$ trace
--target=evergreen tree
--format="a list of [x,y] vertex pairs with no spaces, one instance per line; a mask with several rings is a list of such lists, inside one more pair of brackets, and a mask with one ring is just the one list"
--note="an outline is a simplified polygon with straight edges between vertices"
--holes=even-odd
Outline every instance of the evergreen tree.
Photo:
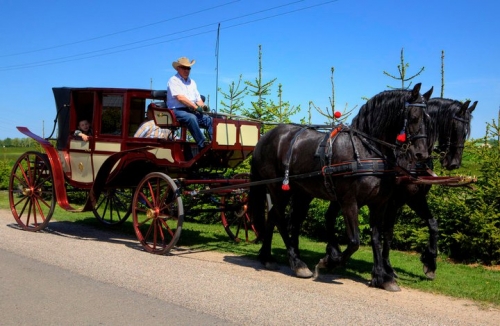
[[411,81],[407,87],[405,87],[405,83],[409,81],[418,76],[424,71],[425,67],[422,67],[419,72],[412,76],[407,78],[406,75],[406,71],[408,67],[409,69],[409,63],[405,63],[404,60],[404,48],[401,49],[400,61],[400,65],[398,65],[399,77],[392,75],[389,73],[385,71],[383,71],[384,74],[390,77],[401,81],[401,87],[393,87],[389,85],[387,85],[388,88],[395,89],[409,89],[411,86],[412,82]]
[[346,121],[348,117],[352,114],[352,111],[358,106],[356,106],[351,109],[347,109],[347,102],[340,118],[335,117],[335,99],[334,76],[334,67],[331,67],[331,79],[330,77],[332,95],[329,99],[330,103],[330,107],[326,107],[324,111],[319,107],[314,104],[312,100],[309,103],[309,123],[310,125],[311,108],[313,108],[319,113],[323,116],[327,118],[326,124],[331,125],[335,124],[335,122],[342,122]]
[[289,101],[283,101],[283,97],[282,84],[278,84],[278,104],[276,104],[271,100],[268,106],[268,110],[272,113],[272,121],[280,123],[291,123],[290,117],[296,113],[300,112],[300,105],[296,107],[290,105]]
[[251,101],[251,109],[242,108],[241,111],[244,116],[254,119],[264,121],[272,121],[272,112],[268,110],[268,104],[266,98],[263,96],[270,95],[272,85],[277,80],[275,78],[268,82],[263,82],[262,75],[262,58],[261,45],[259,45],[259,63],[258,76],[253,84],[249,81],[245,81],[245,83],[249,88],[248,95],[252,96],[257,97],[257,101]]
[[222,105],[221,111],[230,115],[239,114],[237,113],[241,112],[244,104],[242,99],[246,92],[247,86],[240,90],[241,83],[242,79],[242,75],[240,75],[237,85],[234,81],[229,85],[229,90],[227,93],[222,91],[219,87],[219,91],[224,97],[224,99],[228,101],[221,100],[220,104]]

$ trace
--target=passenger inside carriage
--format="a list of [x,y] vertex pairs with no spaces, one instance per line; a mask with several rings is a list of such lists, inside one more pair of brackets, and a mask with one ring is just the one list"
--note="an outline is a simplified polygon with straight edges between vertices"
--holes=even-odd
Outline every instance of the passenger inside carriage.
[[91,129],[89,121],[86,119],[84,119],[79,121],[78,125],[78,129],[74,132],[74,136],[84,141],[89,141],[89,137],[92,136],[92,129]]
[[147,119],[139,128],[134,135],[134,137],[143,138],[153,138],[166,139],[173,140],[172,133],[169,129],[163,129],[157,126],[155,122],[154,117],[153,103],[148,105],[147,112]]

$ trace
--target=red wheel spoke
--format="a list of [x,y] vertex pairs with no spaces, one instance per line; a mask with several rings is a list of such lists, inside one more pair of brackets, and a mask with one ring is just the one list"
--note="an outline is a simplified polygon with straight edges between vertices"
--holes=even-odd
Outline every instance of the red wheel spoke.
[[25,152],[14,164],[9,182],[9,201],[12,212],[17,222],[23,229],[31,231],[37,231],[45,228],[53,214],[55,208],[54,187],[54,182],[49,161],[46,155],[38,152]]
[[182,198],[171,195],[176,193],[177,186],[173,180],[163,173],[154,172],[147,175],[139,184],[135,192],[132,205],[133,224],[136,234],[144,249],[149,252],[159,254],[163,254],[169,251],[176,243],[179,238],[182,229],[183,215]]

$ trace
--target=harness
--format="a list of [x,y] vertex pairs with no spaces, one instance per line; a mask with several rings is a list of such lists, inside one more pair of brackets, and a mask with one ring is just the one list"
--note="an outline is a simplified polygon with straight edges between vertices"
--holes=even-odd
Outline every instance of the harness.
[[[393,176],[398,173],[405,175],[410,178],[413,178],[410,172],[403,168],[398,166],[395,162],[391,162],[380,150],[373,145],[370,141],[378,143],[393,150],[396,158],[398,156],[397,152],[399,149],[402,153],[406,153],[412,142],[418,139],[427,138],[427,134],[419,134],[422,129],[423,121],[416,133],[412,135],[408,130],[408,109],[413,106],[423,108],[425,116],[429,117],[425,111],[426,105],[422,96],[421,98],[423,103],[410,103],[406,102],[403,110],[404,118],[403,127],[396,140],[396,145],[390,144],[386,142],[375,138],[365,133],[342,124],[333,127],[330,133],[326,134],[318,146],[315,156],[319,156],[322,165],[321,174],[323,175],[325,188],[334,195],[334,191],[332,186],[334,177],[364,176],[373,175],[382,175]],[[331,165],[333,143],[341,132],[348,132],[353,148],[355,160]],[[294,145],[299,136],[306,130],[311,128],[302,128],[293,136],[288,150],[286,159],[284,163],[285,173],[282,185],[282,190],[287,191],[290,189],[289,181],[290,177],[289,172],[290,163],[293,152]],[[361,159],[358,151],[355,145],[354,138],[355,134],[360,136],[359,139],[364,145],[378,155],[381,158],[375,158]]]
[[[328,192],[335,196],[333,186],[333,178],[337,177],[368,176],[372,175],[383,176],[393,176],[397,173],[390,161],[372,144],[367,139],[381,143],[392,148],[396,148],[396,146],[387,143],[383,141],[377,140],[366,134],[347,126],[341,124],[333,127],[331,131],[325,135],[318,145],[316,152],[315,157],[319,157],[322,167],[321,171],[312,174],[308,172],[307,176],[323,174],[324,180],[324,185]],[[353,148],[355,160],[342,162],[343,163],[332,164],[333,145],[342,131],[348,133]],[[285,171],[284,177],[282,183],[282,190],[287,191],[290,189],[289,182],[290,178],[289,171],[290,163],[293,153],[294,145],[299,136],[306,130],[311,128],[304,127],[295,133],[290,143],[287,153],[286,159],[284,163]],[[360,141],[366,146],[380,156],[380,158],[375,158],[361,159],[358,150],[355,145],[353,135],[358,134],[364,137],[359,137]],[[292,176],[295,177],[302,177],[303,175]]]

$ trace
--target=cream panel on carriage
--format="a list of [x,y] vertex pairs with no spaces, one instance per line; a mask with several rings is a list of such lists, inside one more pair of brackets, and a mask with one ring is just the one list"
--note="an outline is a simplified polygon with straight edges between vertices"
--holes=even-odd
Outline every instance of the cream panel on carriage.
[[215,140],[218,145],[229,146],[241,145],[242,146],[255,146],[259,139],[259,129],[257,125],[251,124],[243,124],[236,120],[234,121],[220,122],[216,124],[215,129],[215,133],[216,137]]
[[[91,143],[79,140],[70,140],[69,162],[69,166],[71,170],[71,179],[76,182],[89,183],[93,182],[100,168],[106,159],[114,153],[121,151],[121,143],[103,142],[95,142],[94,147],[94,151],[91,151],[90,146]],[[111,171],[113,171],[118,164],[117,162]]]
[[115,152],[120,152],[121,150],[121,144],[119,143],[105,142],[101,142],[97,141],[96,143],[95,141],[95,151]]
[[69,148],[70,149],[69,160],[69,165],[71,172],[71,179],[78,182],[85,182],[83,183],[93,182],[92,160],[92,156],[90,150],[90,143],[80,140],[71,140]]
[[243,147],[244,146],[255,146],[257,143],[259,139],[259,130],[258,126],[254,125],[242,125],[240,128],[240,134],[241,138],[240,141]]
[[155,119],[156,125],[160,126],[161,127],[168,127],[173,125],[174,123],[174,119],[172,111],[169,109],[154,109],[153,111]]
[[174,161],[173,155],[172,154],[172,150],[168,148],[155,148],[147,151],[151,153],[158,159],[165,159],[173,163]]
[[237,129],[235,124],[231,123],[218,123],[216,126],[216,138],[215,140],[218,145],[236,145],[236,137]]
[[71,140],[70,143],[70,150],[71,150],[90,151],[89,142],[87,142],[80,140]]
[[[111,153],[109,154],[94,154],[93,156],[94,174],[94,178],[95,178],[100,168],[106,160],[107,159],[113,154]],[[111,170],[110,173],[112,173],[118,165],[120,161],[121,160],[118,160]]]
[[93,177],[92,158],[89,153],[81,152],[73,152],[70,156],[71,179],[78,182],[85,182],[83,183],[93,182]]
[[[94,177],[96,176],[100,168],[103,164],[105,160],[113,154],[121,151],[121,143],[107,142],[99,142],[98,140],[95,144],[95,150],[93,155]],[[120,161],[118,161],[113,167],[110,172],[111,174],[118,165]],[[106,152],[104,153],[98,153],[100,152]]]

